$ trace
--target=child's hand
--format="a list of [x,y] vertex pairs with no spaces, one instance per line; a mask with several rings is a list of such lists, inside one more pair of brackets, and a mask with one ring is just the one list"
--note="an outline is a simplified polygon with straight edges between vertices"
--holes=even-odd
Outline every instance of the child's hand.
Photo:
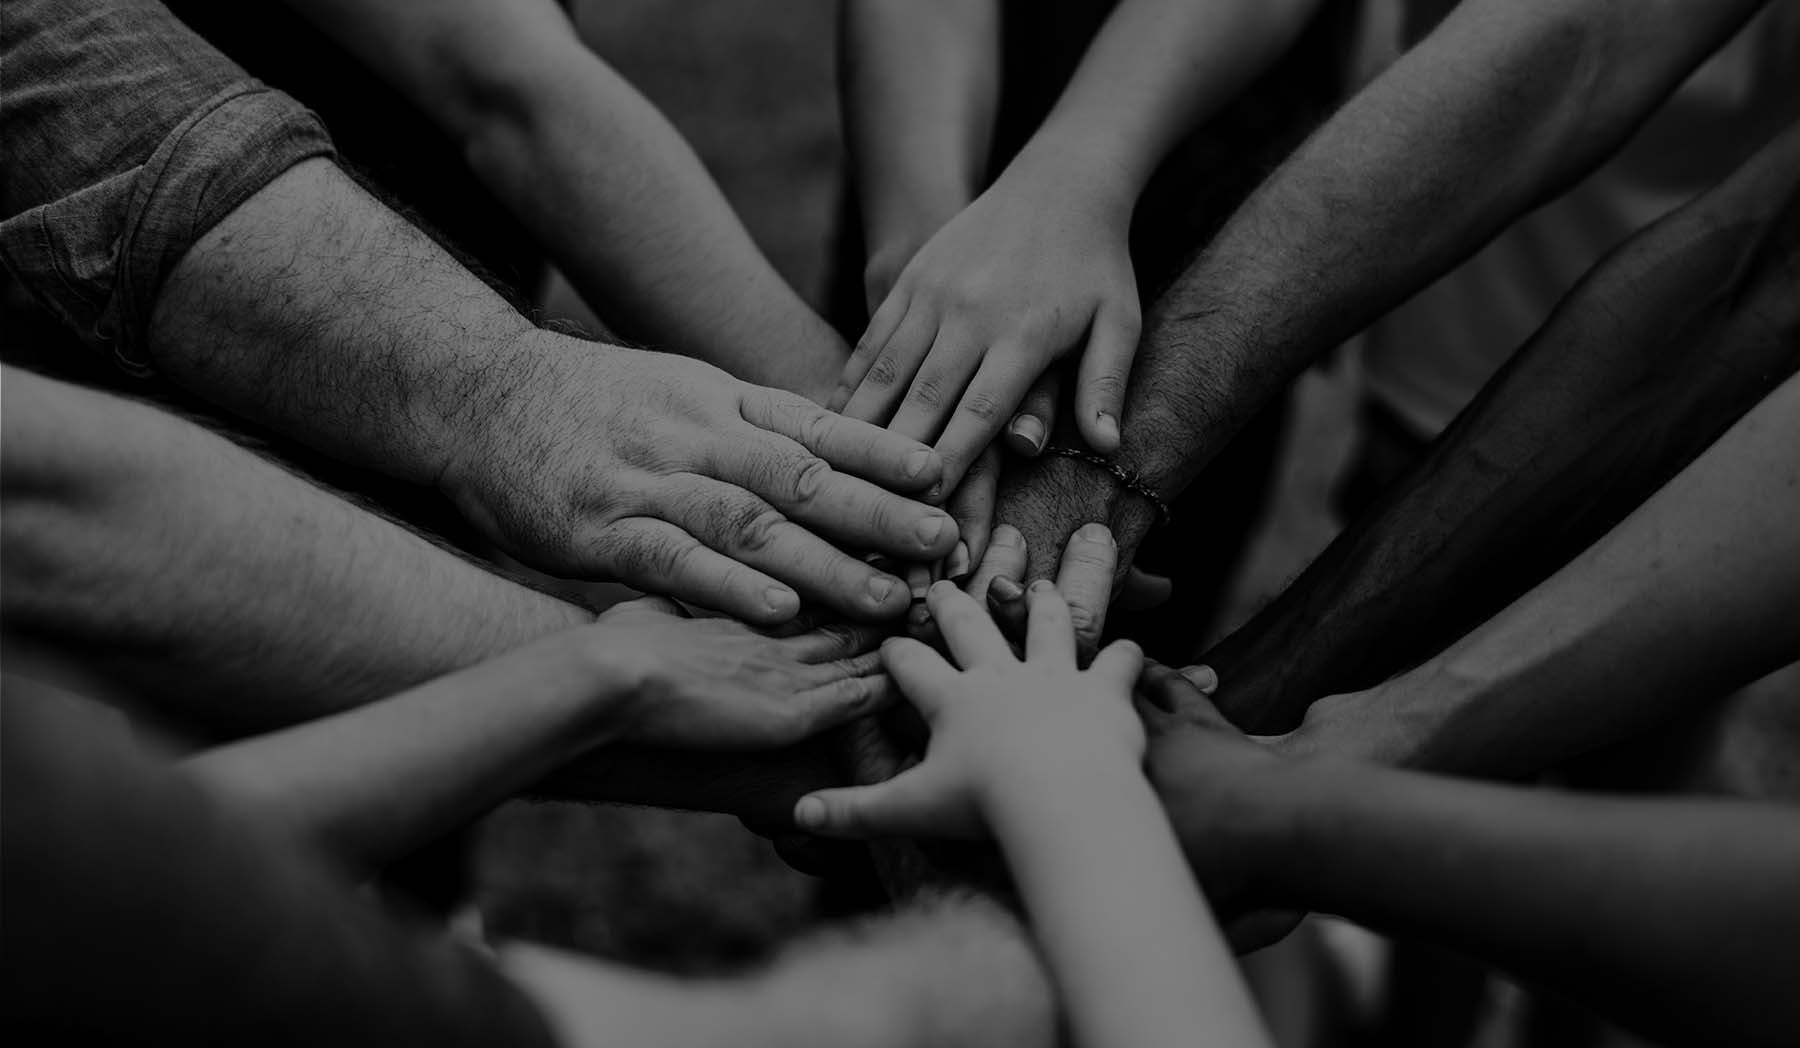
[[688,618],[675,603],[661,598],[644,598],[613,607],[583,632],[604,672],[623,673],[627,702],[621,714],[623,741],[695,749],[735,748],[756,749],[788,745],[877,709],[893,694],[873,646],[878,634],[870,627],[829,627],[781,637],[725,618]]
[[826,836],[978,836],[984,827],[983,799],[989,785],[1030,764],[1119,761],[1135,766],[1142,760],[1146,734],[1129,698],[1143,661],[1137,646],[1121,640],[1103,650],[1086,672],[1077,669],[1075,640],[1067,605],[1048,581],[1031,586],[1025,662],[1021,663],[984,609],[950,582],[935,583],[927,597],[930,609],[960,671],[917,640],[892,639],[882,649],[882,660],[905,695],[918,707],[932,731],[926,760],[883,784],[815,792],[797,802],[794,818],[801,829]]
[[[1076,403],[1079,431],[1092,448],[1107,454],[1119,447],[1118,420],[1140,329],[1140,311],[1127,240],[1132,203],[1055,164],[1016,163],[998,182],[936,234],[907,264],[850,359],[830,406],[936,446],[944,460],[943,491],[951,491],[973,459],[997,437],[1033,385],[1058,357],[1083,345]],[[1016,434],[1036,452],[1047,434],[1040,431]]]

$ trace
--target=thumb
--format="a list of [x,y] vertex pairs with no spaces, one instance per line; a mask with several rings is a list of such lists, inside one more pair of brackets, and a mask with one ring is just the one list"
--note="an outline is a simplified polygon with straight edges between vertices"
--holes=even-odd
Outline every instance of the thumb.
[[1088,342],[1079,364],[1076,400],[1076,422],[1081,435],[1090,447],[1101,454],[1112,454],[1121,446],[1119,426],[1130,368],[1137,346],[1141,326],[1137,310],[1103,304],[1096,312]]
[[818,790],[802,797],[795,803],[794,822],[802,830],[823,837],[848,838],[943,836],[942,820],[935,817],[936,798],[940,791],[933,788],[932,776],[925,765],[919,765],[884,782],[872,785]]

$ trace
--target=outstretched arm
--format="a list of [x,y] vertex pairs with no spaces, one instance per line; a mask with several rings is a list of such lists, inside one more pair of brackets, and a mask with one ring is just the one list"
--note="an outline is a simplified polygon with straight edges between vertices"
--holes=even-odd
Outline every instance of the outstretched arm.
[[1792,376],[1672,481],[1594,546],[1479,628],[1412,671],[1361,692],[1319,702],[1289,742],[1298,749],[1346,749],[1387,761],[1485,774],[1525,774],[1648,726],[1687,706],[1717,698],[1800,657],[1800,446],[1800,380]]
[[442,0],[427,4],[348,0],[286,0],[336,41],[405,94],[459,143],[472,168],[545,247],[606,325],[632,341],[697,357],[748,381],[823,398],[847,354],[846,346],[769,265],[687,142],[649,102],[583,44],[569,19],[553,0]]
[[[1638,235],[1599,264],[1434,446],[1429,457],[1324,552],[1273,604],[1202,658],[1222,676],[1221,707],[1241,725],[1258,732],[1288,730],[1320,696],[1370,687],[1436,653],[1591,544],[1687,464],[1800,364],[1800,303],[1791,292],[1800,261],[1800,128],[1769,145],[1723,184]],[[1761,489],[1754,470],[1781,470],[1779,444],[1755,452],[1761,429],[1733,433],[1702,461],[1743,506],[1763,505],[1781,493]],[[1592,565],[1571,579],[1560,602],[1601,612],[1621,591]],[[1670,501],[1699,481],[1688,478],[1655,503],[1707,530],[1747,524]],[[1561,694],[1579,694],[1595,681],[1570,679],[1538,682]],[[1655,540],[1646,521],[1626,549],[1650,550]],[[1571,641],[1601,621],[1597,617],[1568,636]]]
[[1800,817],[1779,807],[1723,801],[1618,799],[1479,784],[1330,758],[1282,759],[1227,727],[1182,678],[1164,670],[1153,675],[1152,696],[1183,723],[1152,743],[1150,769],[1184,845],[1197,864],[1248,888],[1262,904],[1335,913],[1377,929],[1440,942],[1535,980],[1547,981],[1653,1037],[1679,1043],[1786,1044],[1800,1026],[1800,1011],[1787,985],[1800,956],[1800,907],[1793,881],[1800,864]]
[[[1628,5],[1599,0],[1466,0],[1428,37],[1334,116],[1260,187],[1152,309],[1129,389],[1118,461],[1168,497],[1180,491],[1258,407],[1312,361],[1478,248],[1499,229],[1602,161],[1686,74],[1752,14],[1760,0],[1674,0]],[[1058,459],[1023,466],[1006,486],[998,519],[1019,525],[1035,555],[1033,576],[1050,571],[1049,553],[1086,520],[1109,522],[1129,557],[1154,518],[1150,508],[1080,462]]]

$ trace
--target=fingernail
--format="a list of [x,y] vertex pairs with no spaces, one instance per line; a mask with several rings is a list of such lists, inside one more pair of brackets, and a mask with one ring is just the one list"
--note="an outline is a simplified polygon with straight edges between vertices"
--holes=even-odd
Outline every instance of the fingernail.
[[908,625],[911,630],[921,630],[930,623],[932,618],[929,608],[922,602],[913,604],[908,613],[907,620]]
[[1103,524],[1096,522],[1090,522],[1079,529],[1076,537],[1085,542],[1111,544],[1113,540],[1110,530]]
[[996,577],[990,582],[989,589],[990,595],[1005,603],[1010,603],[1019,599],[1023,596],[1024,591],[1017,583],[1010,579],[1002,577]]
[[949,517],[940,515],[924,519],[915,527],[915,533],[922,545],[929,547],[935,544],[938,539],[943,533],[946,525],[954,526]]
[[994,529],[990,538],[990,546],[1001,546],[1009,548],[1023,545],[1023,536],[1013,525],[1001,524]]
[[1097,428],[1102,437],[1116,445],[1121,438],[1117,421],[1110,413],[1100,412],[1097,416]]
[[924,500],[928,503],[936,503],[942,495],[942,483],[937,483],[927,490],[924,496]]
[[1010,427],[1010,433],[1028,444],[1034,454],[1042,449],[1045,433],[1042,421],[1033,415],[1020,415],[1015,418]]
[[1204,694],[1210,695],[1215,692],[1219,684],[1219,680],[1216,673],[1210,666],[1203,665],[1184,667],[1179,673]]
[[967,542],[959,541],[949,557],[946,572],[949,578],[959,579],[967,575],[970,569],[970,557]]
[[867,591],[874,604],[881,606],[886,604],[895,591],[897,580],[886,576],[878,576],[871,579],[867,585]]
[[931,575],[929,567],[922,565],[914,565],[908,568],[907,578],[912,600],[917,601],[923,600],[932,583]]
[[788,614],[798,610],[798,596],[793,591],[783,587],[770,587],[765,590],[765,603],[770,610],[779,614]]
[[817,797],[809,795],[801,798],[797,803],[794,812],[794,819],[797,825],[809,828],[817,828],[823,826],[826,820],[826,807],[823,801]]
[[909,454],[904,461],[904,473],[909,478],[916,478],[924,472],[932,460],[933,452],[928,449],[921,449]]

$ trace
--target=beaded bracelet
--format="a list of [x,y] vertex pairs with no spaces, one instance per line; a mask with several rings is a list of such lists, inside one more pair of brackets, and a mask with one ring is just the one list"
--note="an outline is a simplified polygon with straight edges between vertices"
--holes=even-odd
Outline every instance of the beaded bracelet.
[[1125,469],[1100,454],[1084,449],[1053,445],[1046,445],[1040,454],[1052,455],[1079,460],[1095,466],[1109,473],[1124,491],[1138,496],[1149,502],[1156,511],[1160,524],[1168,525],[1172,518],[1172,511],[1167,503],[1136,471]]

